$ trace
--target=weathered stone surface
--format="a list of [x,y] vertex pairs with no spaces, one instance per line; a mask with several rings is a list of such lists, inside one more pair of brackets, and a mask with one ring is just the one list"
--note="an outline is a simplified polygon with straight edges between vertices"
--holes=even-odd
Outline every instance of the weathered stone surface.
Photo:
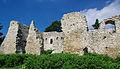
[[[85,52],[84,51],[85,47],[88,51],[89,52],[95,52],[99,54],[107,54],[112,57],[115,57],[119,55],[120,53],[120,41],[119,43],[120,39],[120,15],[116,16],[111,17],[113,18],[104,19],[101,23],[100,28],[96,30],[91,30],[87,31],[87,25],[86,21],[85,16],[82,15],[78,12],[72,12],[74,13],[65,14],[62,19],[61,22],[62,22],[62,26],[65,37],[64,36],[63,51],[69,53],[74,53],[78,54],[77,53],[81,55]],[[109,24],[115,25],[115,28],[113,29],[105,29],[105,27],[108,23]]]
[[16,21],[11,21],[10,24],[10,26],[7,34],[0,48],[1,53],[0,51],[1,54],[6,54],[19,53],[25,53],[26,39],[28,35],[28,27]]
[[74,53],[82,55],[84,53],[83,49],[87,46],[88,43],[86,42],[87,38],[86,39],[87,35],[87,22],[85,18],[86,17],[81,14],[79,13],[81,12],[74,12],[72,13],[64,14],[63,18],[61,19],[62,25],[62,29],[64,33],[65,36],[64,37],[63,51],[67,53]]
[[63,32],[43,32],[44,44],[44,50],[54,50],[53,53],[61,53],[63,51],[62,46],[64,40],[64,36]]
[[[104,19],[101,23],[100,28],[97,30],[91,30],[87,33],[89,33],[89,38],[88,36],[89,40],[89,45],[91,48],[93,53],[94,52],[101,54],[107,54],[112,57],[116,57],[116,56],[120,55],[120,41],[119,43],[120,39],[120,16],[113,16],[112,18]],[[111,24],[115,25],[115,28],[113,29],[105,29],[105,27],[107,24]]]
[[27,39],[26,52],[28,54],[35,54],[39,55],[43,53],[43,37],[42,32],[38,31],[39,30],[35,27],[34,22],[35,21],[32,21],[29,29],[29,34]]

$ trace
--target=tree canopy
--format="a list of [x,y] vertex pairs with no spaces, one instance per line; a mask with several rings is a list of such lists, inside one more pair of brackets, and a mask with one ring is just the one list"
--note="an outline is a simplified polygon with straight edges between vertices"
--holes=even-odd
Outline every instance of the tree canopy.
[[94,29],[98,29],[100,25],[99,20],[97,18],[95,24],[92,25]]
[[[2,37],[3,33],[1,31],[0,34],[0,45],[1,45],[5,37]],[[0,30],[3,29],[3,26],[0,25]],[[0,24],[1,24],[1,23],[0,22]]]
[[56,20],[57,21],[52,22],[52,24],[46,28],[44,32],[50,32],[54,31],[58,32],[62,32],[61,22]]

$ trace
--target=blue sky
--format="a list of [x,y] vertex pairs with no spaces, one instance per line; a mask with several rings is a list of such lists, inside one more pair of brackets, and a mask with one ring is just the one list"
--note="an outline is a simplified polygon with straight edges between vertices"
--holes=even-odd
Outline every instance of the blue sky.
[[62,19],[63,14],[64,14],[72,12],[80,12],[85,15],[88,21],[89,28],[91,28],[91,25],[94,24],[96,18],[99,18],[97,19],[101,20],[105,18],[111,17],[111,16],[120,14],[120,0],[0,0],[0,21],[2,24],[4,28],[0,31],[3,32],[5,36],[8,30],[10,21],[14,20],[24,24],[28,26],[29,26],[32,20],[36,21],[35,22],[36,27],[41,31],[43,32],[46,27],[50,25],[53,21]]

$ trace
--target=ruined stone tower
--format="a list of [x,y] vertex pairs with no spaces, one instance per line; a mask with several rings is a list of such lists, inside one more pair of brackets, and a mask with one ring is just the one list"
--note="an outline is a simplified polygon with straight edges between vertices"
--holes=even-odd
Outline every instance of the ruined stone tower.
[[84,52],[83,49],[88,46],[86,45],[88,44],[86,40],[87,40],[87,35],[88,37],[87,30],[87,26],[88,28],[87,23],[85,16],[84,16],[79,12],[74,12],[72,13],[64,14],[63,18],[61,19],[62,25],[62,29],[64,33],[64,38],[63,51],[66,53],[72,53],[81,54],[81,56]]

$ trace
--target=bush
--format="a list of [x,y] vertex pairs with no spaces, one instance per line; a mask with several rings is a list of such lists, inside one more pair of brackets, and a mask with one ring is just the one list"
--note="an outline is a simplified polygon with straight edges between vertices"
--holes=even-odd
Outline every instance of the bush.
[[78,54],[74,54],[62,53],[58,53],[60,54],[55,54],[39,55],[35,55],[19,54],[4,55],[0,55],[0,67],[11,67],[18,66],[23,64],[22,68],[23,67],[27,69],[57,69],[55,68],[60,69],[120,69],[120,57],[115,58],[117,59],[112,59],[112,58],[106,55],[102,55],[94,53],[89,53],[82,55],[84,56],[79,56]]
[[8,56],[9,58],[4,62],[6,63],[5,66],[8,67],[12,67],[17,66],[21,64],[23,64],[25,56],[26,55],[22,55],[18,54],[16,55],[13,54]]
[[0,55],[0,67],[4,66],[5,65],[5,61],[7,58],[6,59],[7,55]]
[[41,68],[42,69],[42,68],[47,69],[56,69],[54,68],[63,69],[75,69],[73,68],[80,69],[86,69],[84,68],[91,69],[101,69],[101,68],[105,69],[109,69],[113,68],[114,69],[115,67],[118,68],[119,66],[119,64],[112,63],[113,59],[107,56],[108,55],[104,55],[94,54],[96,53],[92,54],[90,53],[83,56],[80,56],[76,54],[53,54],[40,56],[36,56],[33,58],[34,57],[29,57],[25,63],[25,67],[29,69],[29,68],[32,69],[36,68],[37,69]]
[[7,67],[12,67],[20,65],[24,63],[24,59],[25,61],[27,59],[29,55],[16,54],[13,54],[9,55],[0,55],[0,67],[4,67],[2,66]]
[[45,53],[46,55],[50,54],[55,50],[46,50]]

